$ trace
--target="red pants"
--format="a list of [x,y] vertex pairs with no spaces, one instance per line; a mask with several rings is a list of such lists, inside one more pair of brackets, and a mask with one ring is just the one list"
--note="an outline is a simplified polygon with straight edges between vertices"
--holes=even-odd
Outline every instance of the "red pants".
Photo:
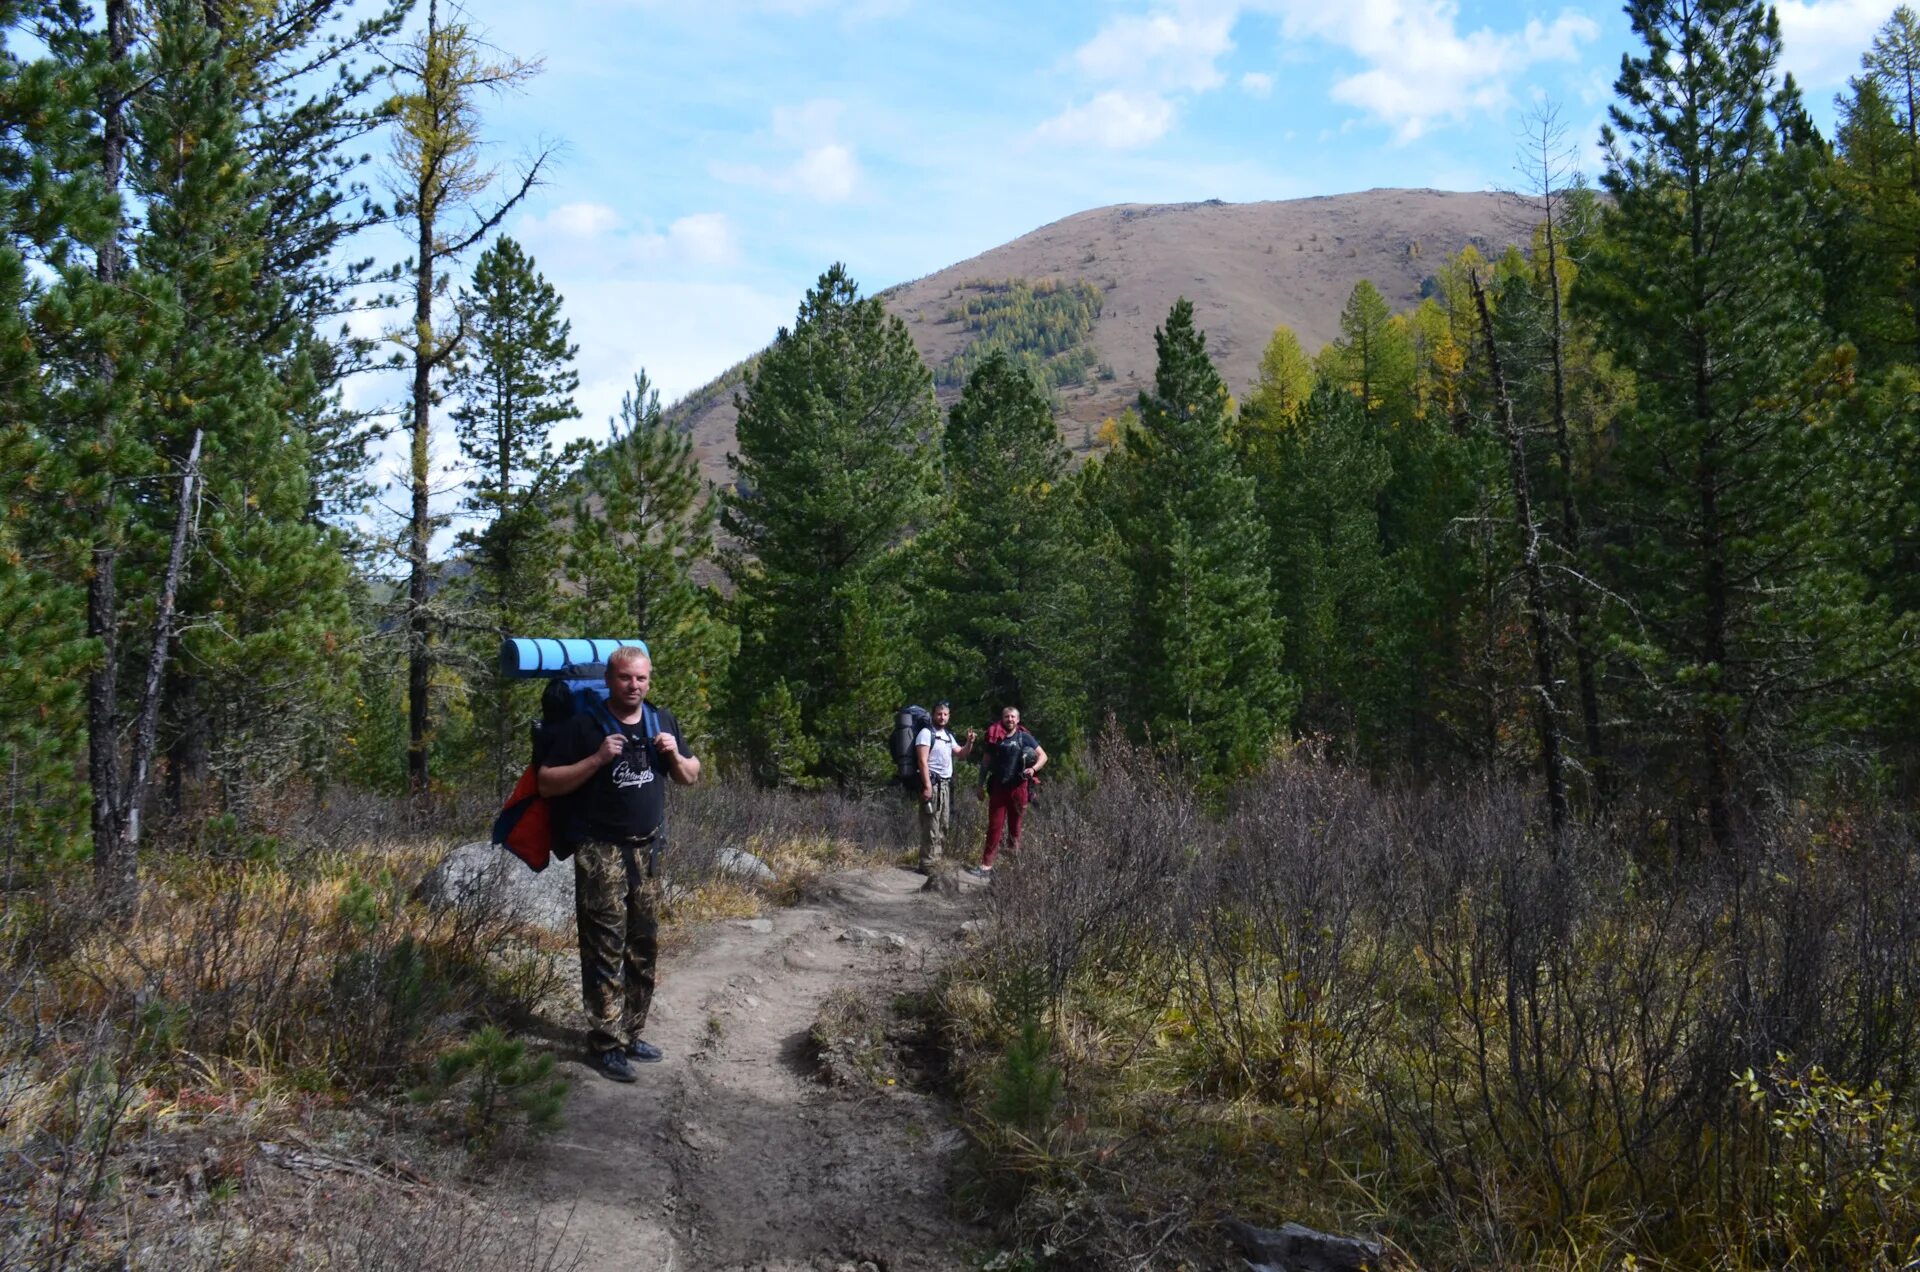
[[1029,800],[1029,787],[1024,782],[1008,788],[989,787],[988,796],[988,819],[982,865],[989,868],[997,855],[1004,828],[1010,851],[1019,847],[1023,816]]

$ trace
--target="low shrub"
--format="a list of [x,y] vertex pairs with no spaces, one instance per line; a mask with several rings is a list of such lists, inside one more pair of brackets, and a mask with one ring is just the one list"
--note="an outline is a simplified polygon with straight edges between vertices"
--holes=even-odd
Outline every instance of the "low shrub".
[[[1911,825],[1787,810],[1726,858],[1675,865],[1664,848],[1620,827],[1545,834],[1524,791],[1492,783],[1386,788],[1302,754],[1287,758],[1209,809],[1144,752],[1113,744],[1095,761],[1098,796],[1061,795],[994,883],[992,942],[944,991],[988,1172],[1025,1182],[986,1191],[1032,1247],[1052,1246],[1062,1266],[1127,1265],[1179,1215],[1389,1232],[1435,1265],[1609,1267],[1630,1256],[1642,1267],[1899,1267],[1914,1255],[1916,1193],[1903,1156],[1916,1095],[1920,917],[1907,902],[1920,875],[1920,844]],[[1045,975],[1047,1053],[1021,1051],[1018,1073],[1059,1066],[1063,1083],[1054,1117],[1012,1138],[1008,1033],[982,1025],[976,997],[997,1001],[995,976],[1010,959]]]

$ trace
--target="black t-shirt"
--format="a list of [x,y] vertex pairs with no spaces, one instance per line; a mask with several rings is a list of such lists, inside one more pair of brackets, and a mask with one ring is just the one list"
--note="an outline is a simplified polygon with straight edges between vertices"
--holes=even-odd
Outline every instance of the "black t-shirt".
[[[620,726],[628,741],[620,758],[596,770],[582,786],[565,798],[562,840],[570,845],[589,838],[615,842],[652,835],[665,820],[665,787],[672,771],[646,733],[645,715],[640,720]],[[582,712],[560,727],[543,760],[543,767],[559,767],[578,762],[597,752],[607,734],[606,719],[598,712]],[[658,731],[672,734],[682,755],[688,754],[676,717],[667,709],[655,708]]]

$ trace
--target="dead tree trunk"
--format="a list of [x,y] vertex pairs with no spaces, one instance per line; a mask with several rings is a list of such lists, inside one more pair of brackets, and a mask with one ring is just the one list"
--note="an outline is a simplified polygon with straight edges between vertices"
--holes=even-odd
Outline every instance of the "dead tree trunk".
[[1509,396],[1485,293],[1477,274],[1468,275],[1487,351],[1489,371],[1508,454],[1513,493],[1515,529],[1521,551],[1528,620],[1532,637],[1535,672],[1535,699],[1540,739],[1540,763],[1546,785],[1549,814],[1556,839],[1565,828],[1568,814],[1563,752],[1561,748],[1555,690],[1554,652],[1540,553],[1540,534],[1532,513],[1524,447]]

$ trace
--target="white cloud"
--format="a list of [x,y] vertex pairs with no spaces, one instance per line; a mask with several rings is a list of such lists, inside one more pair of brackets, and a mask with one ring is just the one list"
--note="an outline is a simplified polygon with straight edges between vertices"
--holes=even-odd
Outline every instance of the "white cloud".
[[1398,141],[1412,141],[1442,123],[1501,109],[1510,103],[1510,81],[1536,63],[1574,59],[1581,44],[1598,37],[1598,26],[1585,15],[1567,10],[1548,25],[1533,19],[1518,33],[1497,33],[1487,27],[1463,34],[1456,29],[1457,8],[1448,0],[1360,0],[1348,6],[1312,6],[1301,0],[1283,0],[1280,8],[1288,35],[1317,37],[1350,50],[1368,67],[1335,83],[1332,96],[1395,130]]
[[1173,10],[1115,18],[1074,54],[1075,61],[1085,73],[1097,80],[1131,84],[1145,83],[1155,88],[1200,92],[1218,87],[1224,81],[1216,62],[1232,49],[1231,32],[1237,13],[1229,6],[1186,3]]
[[529,236],[544,235],[583,240],[597,239],[618,227],[620,220],[618,214],[605,204],[593,202],[571,202],[557,207],[542,217],[527,218],[523,232]]
[[1146,145],[1162,137],[1172,125],[1174,105],[1159,93],[1110,90],[1099,94],[1083,105],[1072,107],[1040,125],[1036,132],[1041,139],[1068,145],[1092,145],[1110,149],[1130,149]]
[[1775,6],[1781,26],[1784,64],[1806,88],[1823,89],[1837,88],[1860,69],[1860,58],[1893,11],[1887,0],[1783,0]]
[[720,267],[738,264],[742,255],[734,225],[724,212],[699,212],[680,217],[660,231],[650,226],[627,229],[613,208],[597,203],[568,203],[540,216],[523,217],[514,231],[529,247],[544,273],[563,274],[578,271],[604,271],[639,265],[651,268]]
[[787,173],[786,187],[820,202],[843,202],[852,196],[860,178],[859,164],[851,148],[840,143],[830,143],[806,151]]
[[[1597,23],[1570,9],[1547,23],[1535,18],[1516,31],[1459,31],[1456,0],[1355,0],[1339,5],[1320,0],[1161,0],[1145,13],[1116,16],[1074,54],[1075,66],[1106,89],[1041,126],[1040,136],[1110,145],[1142,145],[1167,133],[1185,96],[1212,91],[1226,82],[1219,61],[1233,49],[1232,31],[1244,12],[1261,12],[1280,18],[1291,55],[1307,40],[1331,44],[1358,57],[1363,67],[1334,83],[1333,97],[1394,130],[1397,140],[1410,142],[1440,124],[1503,108],[1511,102],[1511,81],[1535,64],[1576,59],[1581,46],[1599,36]],[[1251,71],[1240,77],[1241,89],[1258,98],[1271,93],[1273,76]],[[1858,0],[1830,0],[1833,5],[1853,5]]]
[[717,161],[709,166],[713,175],[722,181],[799,195],[823,203],[840,203],[852,198],[861,183],[862,172],[854,147],[839,139],[839,122],[845,108],[841,102],[821,99],[793,107],[776,107],[772,113],[772,135],[777,142],[801,152],[790,164],[774,166]]
[[645,369],[667,403],[687,394],[770,342],[781,324],[793,321],[794,298],[734,282],[604,280],[574,280],[566,289],[566,311],[581,353],[578,363],[582,382],[575,399],[583,418],[565,427],[568,437],[604,437],[606,425],[638,370]]

